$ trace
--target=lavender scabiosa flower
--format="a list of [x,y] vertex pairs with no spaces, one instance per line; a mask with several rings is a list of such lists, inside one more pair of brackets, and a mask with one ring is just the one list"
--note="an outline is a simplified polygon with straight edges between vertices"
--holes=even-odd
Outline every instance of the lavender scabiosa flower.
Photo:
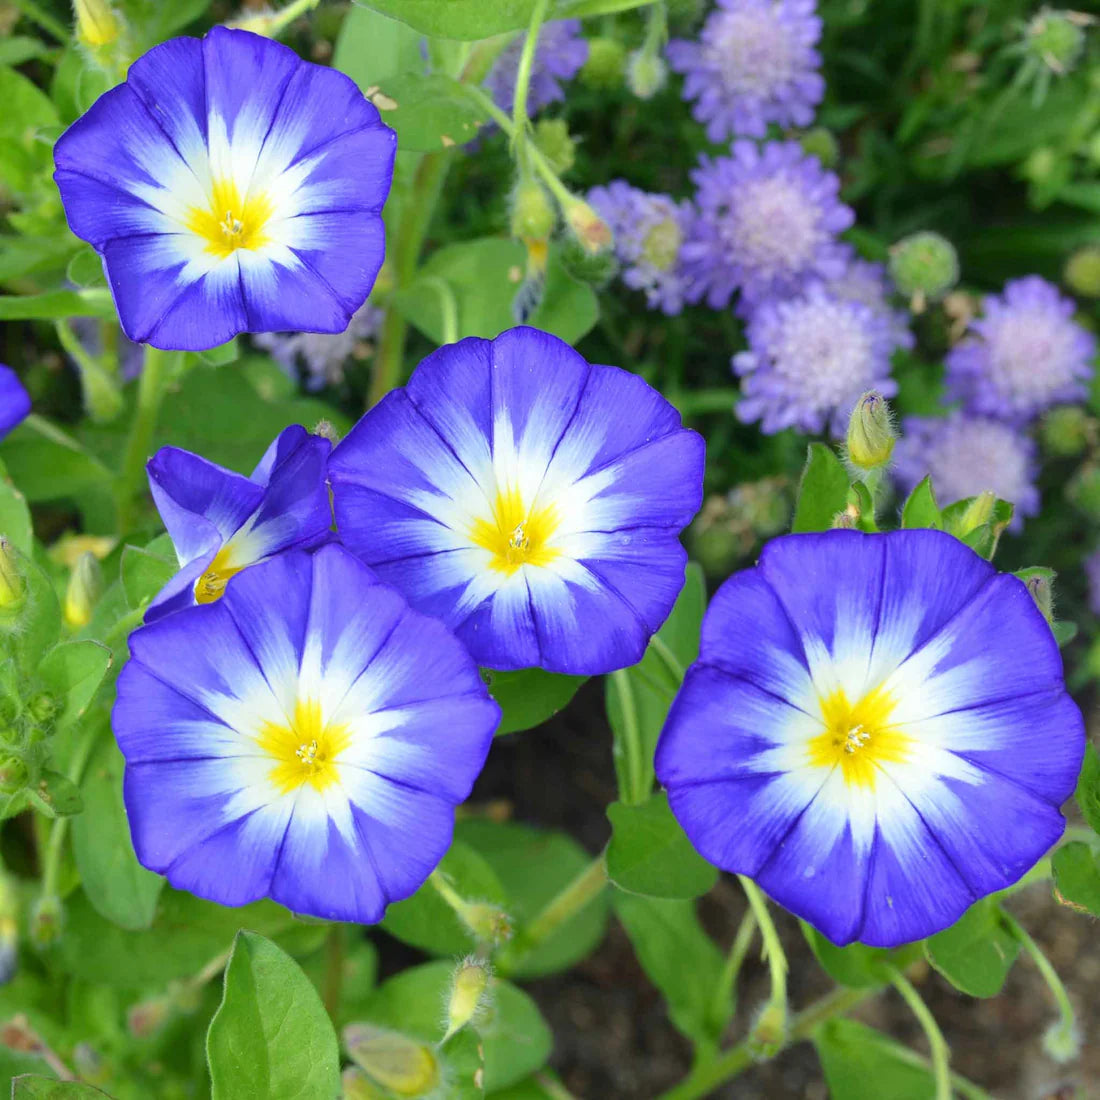
[[742,377],[742,397],[736,413],[745,422],[759,421],[764,432],[770,434],[792,427],[814,434],[828,429],[836,435],[842,434],[852,407],[863,392],[873,388],[886,397],[896,393],[896,384],[889,376],[892,338],[888,319],[862,303],[833,296],[818,282],[813,282],[799,297],[770,300],[756,308],[747,327],[749,350],[732,357],[733,371]]
[[1009,281],[1001,295],[987,296],[983,303],[983,316],[970,322],[967,336],[949,353],[946,361],[949,396],[962,399],[967,412],[999,418],[1020,425],[1054,405],[1079,401],[1086,395],[1097,349],[1096,337],[1073,321],[1074,302],[1060,294],[1054,285],[1035,275]]
[[[549,104],[564,99],[562,83],[571,80],[584,65],[588,57],[588,44],[581,34],[580,20],[570,19],[546,24],[541,30],[533,60],[527,99],[527,110],[531,115]],[[496,104],[504,110],[510,107],[514,96],[517,72],[525,37],[520,35],[500,53],[485,81],[486,88]]]
[[296,377],[300,368],[304,366],[306,373],[305,383],[308,389],[315,390],[342,381],[344,366],[359,342],[369,339],[377,331],[383,316],[383,311],[368,302],[356,311],[344,332],[333,334],[319,334],[306,332],[256,335],[253,342],[269,352],[291,377]]
[[997,420],[971,416],[957,409],[946,417],[909,417],[902,424],[902,436],[895,449],[895,475],[903,490],[910,491],[924,476],[930,476],[939,502],[945,505],[989,491],[1014,505],[1016,510],[1009,530],[1020,531],[1024,517],[1037,514],[1041,498],[1035,484],[1035,447],[1033,442],[1014,428]]
[[693,213],[690,202],[676,202],[666,195],[646,193],[621,180],[614,180],[606,186],[591,189],[588,201],[613,229],[615,255],[622,265],[622,280],[627,286],[645,292],[648,306],[670,315],[678,314],[683,308],[685,285],[680,258],[683,241],[690,227]]
[[1093,613],[1100,615],[1100,548],[1092,552],[1083,562],[1088,585],[1088,606]]
[[909,326],[909,315],[907,311],[894,308],[889,299],[895,288],[884,265],[862,259],[849,247],[845,245],[846,263],[842,274],[824,281],[825,289],[836,297],[865,304],[872,312],[888,321],[893,347],[910,350],[914,344],[914,338]]
[[685,76],[684,97],[694,101],[693,116],[705,126],[708,139],[718,142],[737,136],[763,137],[770,122],[784,127],[809,125],[824,94],[824,81],[818,70],[822,59],[815,47],[821,35],[822,24],[815,11],[815,0],[720,0],[701,31],[698,42],[674,39],[667,47],[671,68]]
[[835,236],[853,224],[853,211],[838,200],[839,180],[793,142],[770,142],[760,147],[749,141],[734,142],[729,157],[703,158],[691,175],[697,189],[696,202],[698,213],[682,252],[690,302],[704,299],[713,308],[725,308],[736,290],[741,290],[741,309],[746,312],[766,297],[790,295],[798,290],[807,277],[836,278],[844,272],[848,256]]

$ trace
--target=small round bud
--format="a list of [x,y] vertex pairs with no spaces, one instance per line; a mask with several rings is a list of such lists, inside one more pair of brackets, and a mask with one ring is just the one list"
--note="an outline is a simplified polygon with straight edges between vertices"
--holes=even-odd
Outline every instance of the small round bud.
[[545,240],[553,232],[557,218],[555,207],[542,184],[530,177],[520,179],[513,191],[512,198],[511,230],[513,237],[522,240]]
[[1060,406],[1048,411],[1041,422],[1040,434],[1044,450],[1053,455],[1061,457],[1071,457],[1081,454],[1096,435],[1097,423],[1079,406]]
[[[1072,292],[1083,297],[1100,298],[1100,245],[1087,245],[1073,252],[1064,267],[1064,279],[1067,286]],[[1098,154],[1100,154],[1100,141],[1098,141]]]
[[26,587],[22,575],[17,553],[8,539],[0,536],[0,609],[17,611],[25,599]]
[[501,907],[488,903],[466,903],[458,913],[459,917],[477,940],[485,944],[495,947],[500,946],[510,940],[513,934],[513,925],[510,917]]
[[616,88],[622,84],[626,62],[626,52],[624,46],[616,39],[605,37],[596,37],[588,40],[588,57],[578,76],[584,85],[594,90],[608,90]]
[[1100,466],[1091,461],[1082,464],[1069,480],[1065,488],[1066,495],[1072,504],[1085,515],[1093,519],[1100,520]]
[[27,702],[27,712],[37,725],[46,725],[54,718],[58,711],[58,702],[53,696],[45,692],[38,692]]
[[78,39],[86,46],[97,48],[108,46],[117,41],[122,33],[124,26],[119,16],[106,0],[74,0],[74,8],[76,19],[76,31]]
[[1083,27],[1073,12],[1042,10],[1028,23],[1026,31],[1026,42],[1030,53],[1037,58],[1053,73],[1061,76],[1074,68],[1084,48],[1085,34]]
[[104,583],[102,571],[98,559],[90,552],[86,550],[77,561],[70,575],[63,606],[64,619],[69,626],[79,630],[90,622],[95,607],[103,591]]
[[878,469],[888,464],[892,456],[897,435],[889,405],[883,396],[875,391],[868,391],[859,398],[850,417],[846,440],[847,457],[852,465],[861,471],[869,471]]
[[29,932],[31,941],[37,948],[48,948],[59,940],[62,932],[63,912],[61,901],[57,896],[43,894],[37,899],[32,907]]
[[808,155],[816,157],[824,169],[832,169],[838,164],[840,156],[839,145],[833,133],[824,127],[818,126],[801,135],[798,140],[804,152]]
[[1021,166],[1021,173],[1024,178],[1034,184],[1042,184],[1051,180],[1059,170],[1059,158],[1055,150],[1048,146],[1040,146],[1030,153]]
[[907,297],[919,297],[933,302],[944,296],[958,281],[959,267],[956,251],[952,243],[938,233],[925,231],[916,233],[897,242],[890,250],[889,263],[890,275],[901,293]]
[[755,1057],[764,1059],[773,1057],[787,1040],[787,1014],[784,1006],[769,1002],[759,1016],[751,1030],[749,1043]]
[[447,1029],[445,1038],[449,1037],[474,1020],[487,1004],[491,972],[487,964],[470,957],[459,964],[454,976],[447,1012]]
[[609,250],[613,241],[612,231],[608,225],[584,199],[574,197],[563,210],[565,218],[576,240],[588,254],[597,255]]
[[368,1024],[352,1024],[345,1028],[343,1035],[345,1048],[348,1054],[373,1082],[395,1095],[403,1097],[420,1097],[433,1091],[439,1085],[440,1069],[436,1056],[429,1046],[398,1032],[375,1027]]
[[642,49],[631,54],[627,66],[627,84],[633,94],[643,100],[650,99],[663,88],[667,80],[667,66],[661,57]]
[[1061,1020],[1049,1027],[1043,1035],[1042,1042],[1043,1049],[1051,1059],[1060,1064],[1068,1062],[1076,1058],[1080,1051],[1080,1031],[1072,1020]]
[[576,143],[569,133],[567,122],[561,119],[542,118],[535,124],[533,136],[536,146],[547,160],[554,171],[560,175],[570,170],[575,163]]
[[560,255],[564,267],[574,278],[599,290],[606,286],[615,276],[621,267],[612,250],[594,254],[587,252],[575,238],[567,237],[563,244]]

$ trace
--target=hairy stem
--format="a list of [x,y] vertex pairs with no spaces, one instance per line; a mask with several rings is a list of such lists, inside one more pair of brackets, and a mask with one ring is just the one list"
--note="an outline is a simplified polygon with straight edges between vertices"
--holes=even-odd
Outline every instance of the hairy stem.
[[738,878],[746,894],[752,912],[760,929],[771,980],[770,1005],[785,1014],[787,1007],[787,990],[786,986],[787,962],[773,921],[768,910],[765,898],[757,885],[749,878],[739,874]]
[[952,1094],[951,1076],[949,1063],[950,1055],[949,1048],[933,1015],[917,991],[909,981],[900,971],[894,970],[891,975],[891,981],[921,1025],[929,1044],[935,1088],[935,1100],[951,1100]]

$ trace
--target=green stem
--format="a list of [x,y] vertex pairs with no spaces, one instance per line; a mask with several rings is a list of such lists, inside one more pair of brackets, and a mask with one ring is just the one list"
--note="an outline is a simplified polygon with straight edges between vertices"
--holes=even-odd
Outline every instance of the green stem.
[[724,1019],[727,1014],[727,1009],[733,1008],[736,983],[747,952],[758,926],[754,912],[750,907],[741,920],[717,984],[713,1006],[713,1018]]
[[274,13],[267,28],[267,33],[273,37],[279,34],[295,19],[319,6],[321,0],[294,0],[288,6]]
[[160,410],[165,394],[170,353],[148,346],[145,349],[142,371],[139,377],[137,398],[118,482],[117,501],[120,534],[125,536],[132,527],[136,502],[144,484],[145,468],[153,442]]
[[458,305],[452,288],[445,280],[437,276],[433,276],[428,278],[424,278],[421,285],[435,290],[439,298],[442,317],[443,335],[443,344],[455,343],[459,338],[458,319]]
[[742,875],[737,875],[746,895],[752,912],[759,926],[770,973],[771,983],[770,1005],[785,1014],[787,1009],[787,990],[786,986],[787,966],[786,958],[773,921],[768,910],[765,898],[757,885],[750,879]]
[[671,677],[677,691],[681,687],[685,674],[685,669],[674,652],[658,635],[654,634],[651,638],[649,645]]
[[683,418],[695,417],[711,413],[722,413],[732,415],[740,396],[739,390],[728,387],[716,387],[707,389],[679,391],[669,394],[668,399],[680,412]]
[[527,98],[532,68],[540,30],[548,9],[548,0],[536,0],[524,42],[518,66],[513,101],[513,128],[512,139],[519,162],[523,164],[529,121],[527,110]]
[[627,805],[637,805],[644,801],[649,794],[645,789],[645,776],[640,727],[635,696],[630,678],[625,670],[617,670],[609,675],[618,693],[622,715],[622,746],[624,759],[625,789],[620,791],[621,798]]
[[79,340],[67,321],[61,320],[54,325],[62,347],[75,363],[80,374],[85,407],[92,420],[98,423],[110,422],[122,411],[123,401],[116,375],[111,373],[97,357],[91,355]]
[[931,1061],[935,1085],[935,1100],[951,1100],[952,1094],[951,1074],[949,1064],[950,1052],[942,1033],[933,1015],[915,988],[900,971],[894,970],[891,974],[891,981],[921,1025],[929,1044],[931,1055]]
[[325,965],[323,983],[323,1002],[327,1012],[334,1022],[337,1022],[342,998],[344,970],[345,930],[342,924],[332,924],[327,933],[325,943]]
[[1061,1025],[1069,1035],[1075,1034],[1076,1026],[1075,1013],[1066,989],[1057,972],[1042,950],[1026,930],[1013,915],[1006,910],[1001,909],[1002,916],[1014,935],[1039,971],[1050,990],[1060,1014]]

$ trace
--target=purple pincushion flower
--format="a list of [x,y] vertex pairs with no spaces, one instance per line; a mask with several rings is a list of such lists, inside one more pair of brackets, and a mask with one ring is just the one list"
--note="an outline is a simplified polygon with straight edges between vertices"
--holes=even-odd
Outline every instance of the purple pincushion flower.
[[690,228],[693,216],[691,204],[685,201],[678,203],[666,195],[646,193],[621,180],[614,180],[606,186],[592,189],[588,196],[589,202],[612,228],[615,253],[622,266],[622,280],[627,286],[644,292],[650,308],[659,309],[669,316],[677,314],[684,308],[685,282],[680,258],[684,239]]
[[[533,60],[527,99],[527,111],[532,115],[549,104],[564,99],[562,83],[571,80],[586,62],[588,55],[588,44],[581,34],[581,23],[576,18],[547,23],[541,30]],[[486,88],[496,104],[503,109],[510,109],[514,95],[517,72],[525,38],[521,34],[500,53],[485,81]]]
[[909,314],[906,310],[895,308],[889,300],[895,289],[884,265],[862,259],[846,245],[846,264],[842,274],[824,281],[825,289],[835,297],[863,303],[875,313],[888,321],[894,347],[908,350],[914,346],[914,337],[909,325]]
[[815,281],[797,298],[768,300],[755,310],[747,328],[749,350],[732,357],[733,370],[742,377],[742,397],[736,412],[743,421],[760,421],[762,430],[770,434],[792,427],[815,434],[827,428],[840,435],[852,408],[862,392],[873,388],[886,397],[896,393],[896,383],[889,377],[891,353],[894,343],[888,318],[860,302],[837,298]]
[[895,476],[904,490],[909,491],[926,476],[930,476],[938,501],[945,505],[989,491],[1016,506],[1010,530],[1020,530],[1024,517],[1037,514],[1040,503],[1039,492],[1035,485],[1035,444],[1016,429],[997,420],[971,416],[956,410],[945,417],[907,417],[902,426],[902,436],[895,448]]
[[1083,562],[1088,585],[1088,606],[1093,613],[1100,615],[1100,549],[1092,552]]
[[720,0],[700,32],[699,41],[674,40],[667,47],[671,68],[685,76],[684,98],[694,100],[693,115],[706,126],[707,137],[716,143],[737,136],[764,137],[769,122],[784,127],[809,125],[824,94],[824,81],[818,70],[822,59],[815,47],[821,35],[822,23],[815,13],[815,0]]
[[1077,401],[1086,396],[1097,349],[1096,338],[1073,320],[1074,301],[1061,295],[1055,286],[1036,275],[1008,281],[1002,295],[985,297],[982,317],[971,322],[967,336],[949,353],[946,362],[949,395],[962,400],[968,412],[1000,418],[1015,423],[1024,423],[1053,405]]
[[839,180],[793,142],[771,142],[760,147],[745,140],[732,145],[730,157],[703,158],[691,175],[695,184],[698,215],[683,249],[684,268],[689,281],[689,301],[704,300],[713,308],[727,307],[735,291],[741,290],[741,308],[746,311],[766,297],[788,295],[798,290],[807,277],[838,278],[847,266],[847,253],[835,236],[851,226],[855,217],[851,209],[838,200]]

